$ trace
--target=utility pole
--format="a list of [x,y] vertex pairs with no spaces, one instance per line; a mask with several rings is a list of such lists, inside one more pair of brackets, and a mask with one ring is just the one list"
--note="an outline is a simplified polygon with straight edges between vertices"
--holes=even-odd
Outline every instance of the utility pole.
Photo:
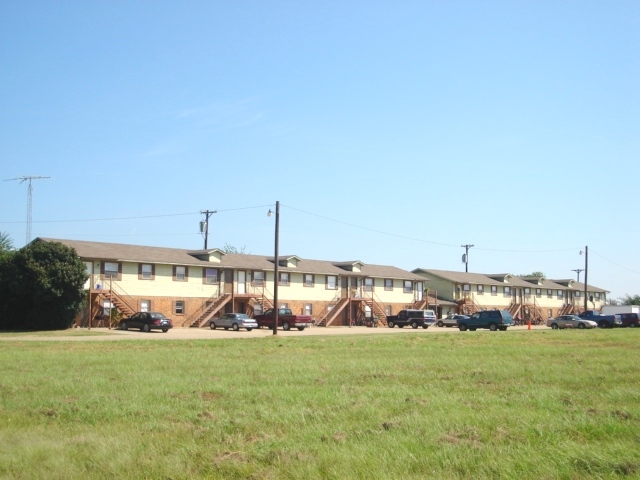
[[13,181],[17,180],[21,183],[28,181],[27,208],[27,221],[26,244],[27,244],[31,241],[32,223],[32,199],[33,193],[32,180],[37,179],[47,179],[51,177],[45,176],[22,176],[20,177],[4,180],[7,181]]
[[584,271],[584,269],[573,269],[572,271],[576,272],[577,274],[577,282],[580,282],[580,273]]
[[205,210],[200,213],[205,215],[205,220],[200,222],[200,232],[204,234],[204,249],[206,250],[208,247],[208,231],[209,219],[212,214],[217,213],[217,211],[213,211]]
[[470,248],[474,247],[474,245],[470,244],[464,244],[466,245],[461,245],[462,248],[465,248],[465,254],[463,254],[462,260],[465,265],[465,272],[469,273],[468,272],[468,253]]

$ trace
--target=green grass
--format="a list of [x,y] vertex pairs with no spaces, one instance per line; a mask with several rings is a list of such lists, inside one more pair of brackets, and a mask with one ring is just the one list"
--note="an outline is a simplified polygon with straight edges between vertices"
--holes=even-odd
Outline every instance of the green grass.
[[94,342],[0,342],[0,479],[142,478],[363,479],[482,478],[531,479],[640,478],[640,380],[638,358],[640,330],[599,330],[595,331],[528,331],[500,333],[300,337],[225,340]]

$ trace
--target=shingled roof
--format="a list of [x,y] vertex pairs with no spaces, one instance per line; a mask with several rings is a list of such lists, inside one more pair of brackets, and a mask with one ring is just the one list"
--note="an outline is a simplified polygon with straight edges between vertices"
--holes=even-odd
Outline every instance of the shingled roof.
[[[193,266],[270,271],[274,270],[274,257],[247,254],[225,253],[220,249],[194,250],[86,241],[48,238],[38,237],[35,241],[58,242],[75,249],[78,255],[83,259],[122,262],[163,264]],[[296,268],[279,265],[279,270],[284,271],[317,274],[334,275],[346,275],[364,277],[386,278],[417,281],[425,281],[424,277],[393,266],[365,264],[359,261],[343,262],[337,262],[317,260],[300,259]],[[215,251],[222,253],[220,262],[211,262],[201,258]],[[345,268],[355,263],[361,264],[360,272],[353,272]],[[294,257],[301,258],[294,255],[280,256],[281,259]]]

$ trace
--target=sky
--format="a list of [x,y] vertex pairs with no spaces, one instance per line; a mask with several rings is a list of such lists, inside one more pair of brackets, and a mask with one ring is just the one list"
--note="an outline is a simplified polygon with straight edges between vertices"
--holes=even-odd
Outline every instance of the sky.
[[250,254],[274,255],[275,219],[266,215],[279,202],[279,254],[311,259],[391,265],[408,270],[419,268],[464,271],[463,246],[469,244],[469,272],[525,274],[541,272],[551,279],[578,278],[576,270],[588,268],[588,283],[610,291],[609,298],[640,294],[640,253],[637,249],[640,165],[640,1],[482,1],[192,1],[40,1],[0,2],[0,231],[9,235],[17,249],[27,244],[29,181],[11,180],[31,176],[49,177],[32,180],[31,236],[193,249],[205,247],[199,223],[210,210],[208,247],[232,247]]

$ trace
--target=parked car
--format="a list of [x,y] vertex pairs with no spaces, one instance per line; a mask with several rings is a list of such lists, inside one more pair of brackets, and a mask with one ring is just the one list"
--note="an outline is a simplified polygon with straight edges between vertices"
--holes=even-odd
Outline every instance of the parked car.
[[144,332],[148,332],[152,330],[161,330],[165,333],[171,328],[173,327],[172,321],[163,314],[159,312],[138,312],[130,317],[123,319],[119,322],[119,328],[122,330],[127,330],[130,328],[138,328]]
[[547,326],[553,329],[574,328],[582,329],[589,328],[597,328],[598,325],[595,321],[583,319],[575,315],[561,315],[557,317],[549,319],[547,322]]
[[[292,313],[291,309],[287,308],[280,308],[278,311],[278,325],[282,327],[283,330],[288,331],[292,328],[296,328],[300,331],[303,331],[304,329],[313,325],[313,318],[309,315],[296,315]],[[275,321],[275,317],[273,309],[269,309],[263,314],[257,315],[254,317],[257,322],[258,329],[263,327],[273,328]]]
[[470,317],[466,315],[456,314],[451,314],[446,317],[442,319],[438,320],[437,325],[439,327],[458,327],[458,320],[465,320]]
[[619,315],[621,318],[623,328],[624,327],[629,327],[634,328],[639,326],[640,321],[637,313],[620,313],[616,315]]
[[623,323],[619,314],[605,315],[602,314],[598,311],[588,310],[583,312],[578,315],[582,319],[595,321],[600,328],[608,328],[621,327]]
[[400,328],[410,325],[414,329],[421,327],[426,330],[430,325],[434,325],[436,318],[433,310],[422,310],[406,309],[400,311],[398,315],[388,316],[386,318],[388,327],[392,328],[397,325]]
[[215,330],[218,326],[227,330],[230,328],[237,332],[240,328],[244,328],[248,331],[258,327],[258,323],[247,315],[242,313],[227,313],[216,319],[212,319],[209,325],[212,330]]
[[460,319],[457,321],[459,330],[464,331],[469,330],[474,331],[479,328],[486,328],[495,331],[497,330],[506,331],[509,326],[513,325],[513,320],[511,314],[506,310],[489,310],[475,313],[466,319]]

